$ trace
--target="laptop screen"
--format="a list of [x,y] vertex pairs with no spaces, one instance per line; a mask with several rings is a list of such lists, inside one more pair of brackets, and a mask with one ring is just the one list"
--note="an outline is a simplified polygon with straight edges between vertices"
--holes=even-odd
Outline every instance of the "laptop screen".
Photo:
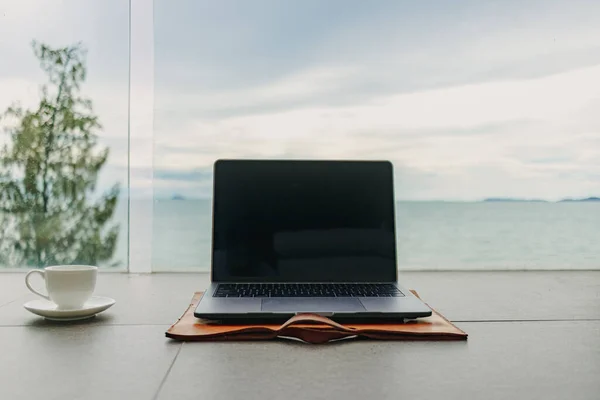
[[212,277],[215,282],[388,282],[396,280],[396,254],[393,178],[392,163],[372,161],[218,160],[214,168]]

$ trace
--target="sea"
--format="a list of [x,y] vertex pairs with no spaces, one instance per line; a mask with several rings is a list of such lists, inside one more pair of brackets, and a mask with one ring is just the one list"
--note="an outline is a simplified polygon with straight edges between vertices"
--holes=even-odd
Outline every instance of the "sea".
[[[404,270],[541,270],[600,269],[600,202],[577,202],[565,203],[537,202],[407,202],[401,201],[396,204],[398,269]],[[208,271],[210,263],[211,229],[211,204],[209,200],[155,200],[154,205],[152,240],[152,271]],[[117,261],[126,262],[126,235],[122,235],[116,257]]]

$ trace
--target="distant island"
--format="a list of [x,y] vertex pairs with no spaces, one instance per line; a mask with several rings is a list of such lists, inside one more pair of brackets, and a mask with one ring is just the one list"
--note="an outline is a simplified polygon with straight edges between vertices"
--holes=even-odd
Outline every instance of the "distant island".
[[[550,201],[539,199],[530,199],[508,198],[487,198],[482,201],[485,202],[543,202],[545,203]],[[560,202],[600,202],[600,197],[587,197],[589,198],[576,199],[568,198],[557,201]]]
[[185,200],[185,197],[181,195],[177,194],[173,195],[171,199],[174,200]]
[[538,199],[528,199],[508,198],[487,198],[482,201],[487,202],[547,202],[549,201]]
[[589,198],[577,199],[565,199],[558,201],[561,202],[600,202],[600,197],[587,197]]

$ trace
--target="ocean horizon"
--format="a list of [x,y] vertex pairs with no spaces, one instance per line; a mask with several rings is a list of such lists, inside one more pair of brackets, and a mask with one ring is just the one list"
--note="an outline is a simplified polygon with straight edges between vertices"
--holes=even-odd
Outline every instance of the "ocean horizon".
[[[396,226],[398,270],[442,271],[457,270],[467,271],[514,270],[600,270],[600,201],[582,202],[575,201],[555,202],[515,201],[403,201],[396,201]],[[122,198],[113,217],[113,222],[121,225],[114,256],[110,261],[100,265],[104,269],[127,269],[128,245],[133,249],[147,249],[150,240],[152,271],[158,272],[179,271],[209,272],[210,268],[212,221],[211,199],[155,199],[131,199],[131,208],[153,201],[152,231],[142,237],[128,236],[128,202]],[[8,265],[0,267],[14,269]]]
[[[396,221],[398,264],[399,270],[523,270],[600,269],[600,202],[490,202],[480,201],[470,202],[448,201],[397,201],[396,206]],[[152,239],[152,271],[208,271],[210,264],[211,230],[211,199],[155,199],[154,204]],[[115,259],[126,260],[122,239]]]

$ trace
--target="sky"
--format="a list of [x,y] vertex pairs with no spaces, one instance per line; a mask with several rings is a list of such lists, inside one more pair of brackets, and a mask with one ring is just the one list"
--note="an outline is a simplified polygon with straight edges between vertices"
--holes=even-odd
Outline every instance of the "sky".
[[[384,159],[394,162],[397,198],[405,200],[477,200],[487,197],[554,198],[600,196],[600,1],[411,1],[307,0],[300,2],[266,1],[155,1],[154,6],[154,80],[133,92],[132,104],[136,102],[135,93],[154,92],[152,146],[132,147],[132,154],[152,152],[152,157],[134,157],[133,171],[151,171],[154,180],[132,181],[132,195],[169,197],[176,193],[191,197],[210,197],[213,161],[224,157],[285,158]],[[92,99],[103,126],[100,142],[112,150],[99,185],[100,191],[115,181],[126,183],[127,162],[129,52],[128,45],[128,3],[122,0],[57,2],[1,0],[0,5],[0,111],[16,100],[34,106],[43,77],[31,52],[30,43],[33,38],[58,46],[80,41],[88,48],[88,78],[82,92]]]

